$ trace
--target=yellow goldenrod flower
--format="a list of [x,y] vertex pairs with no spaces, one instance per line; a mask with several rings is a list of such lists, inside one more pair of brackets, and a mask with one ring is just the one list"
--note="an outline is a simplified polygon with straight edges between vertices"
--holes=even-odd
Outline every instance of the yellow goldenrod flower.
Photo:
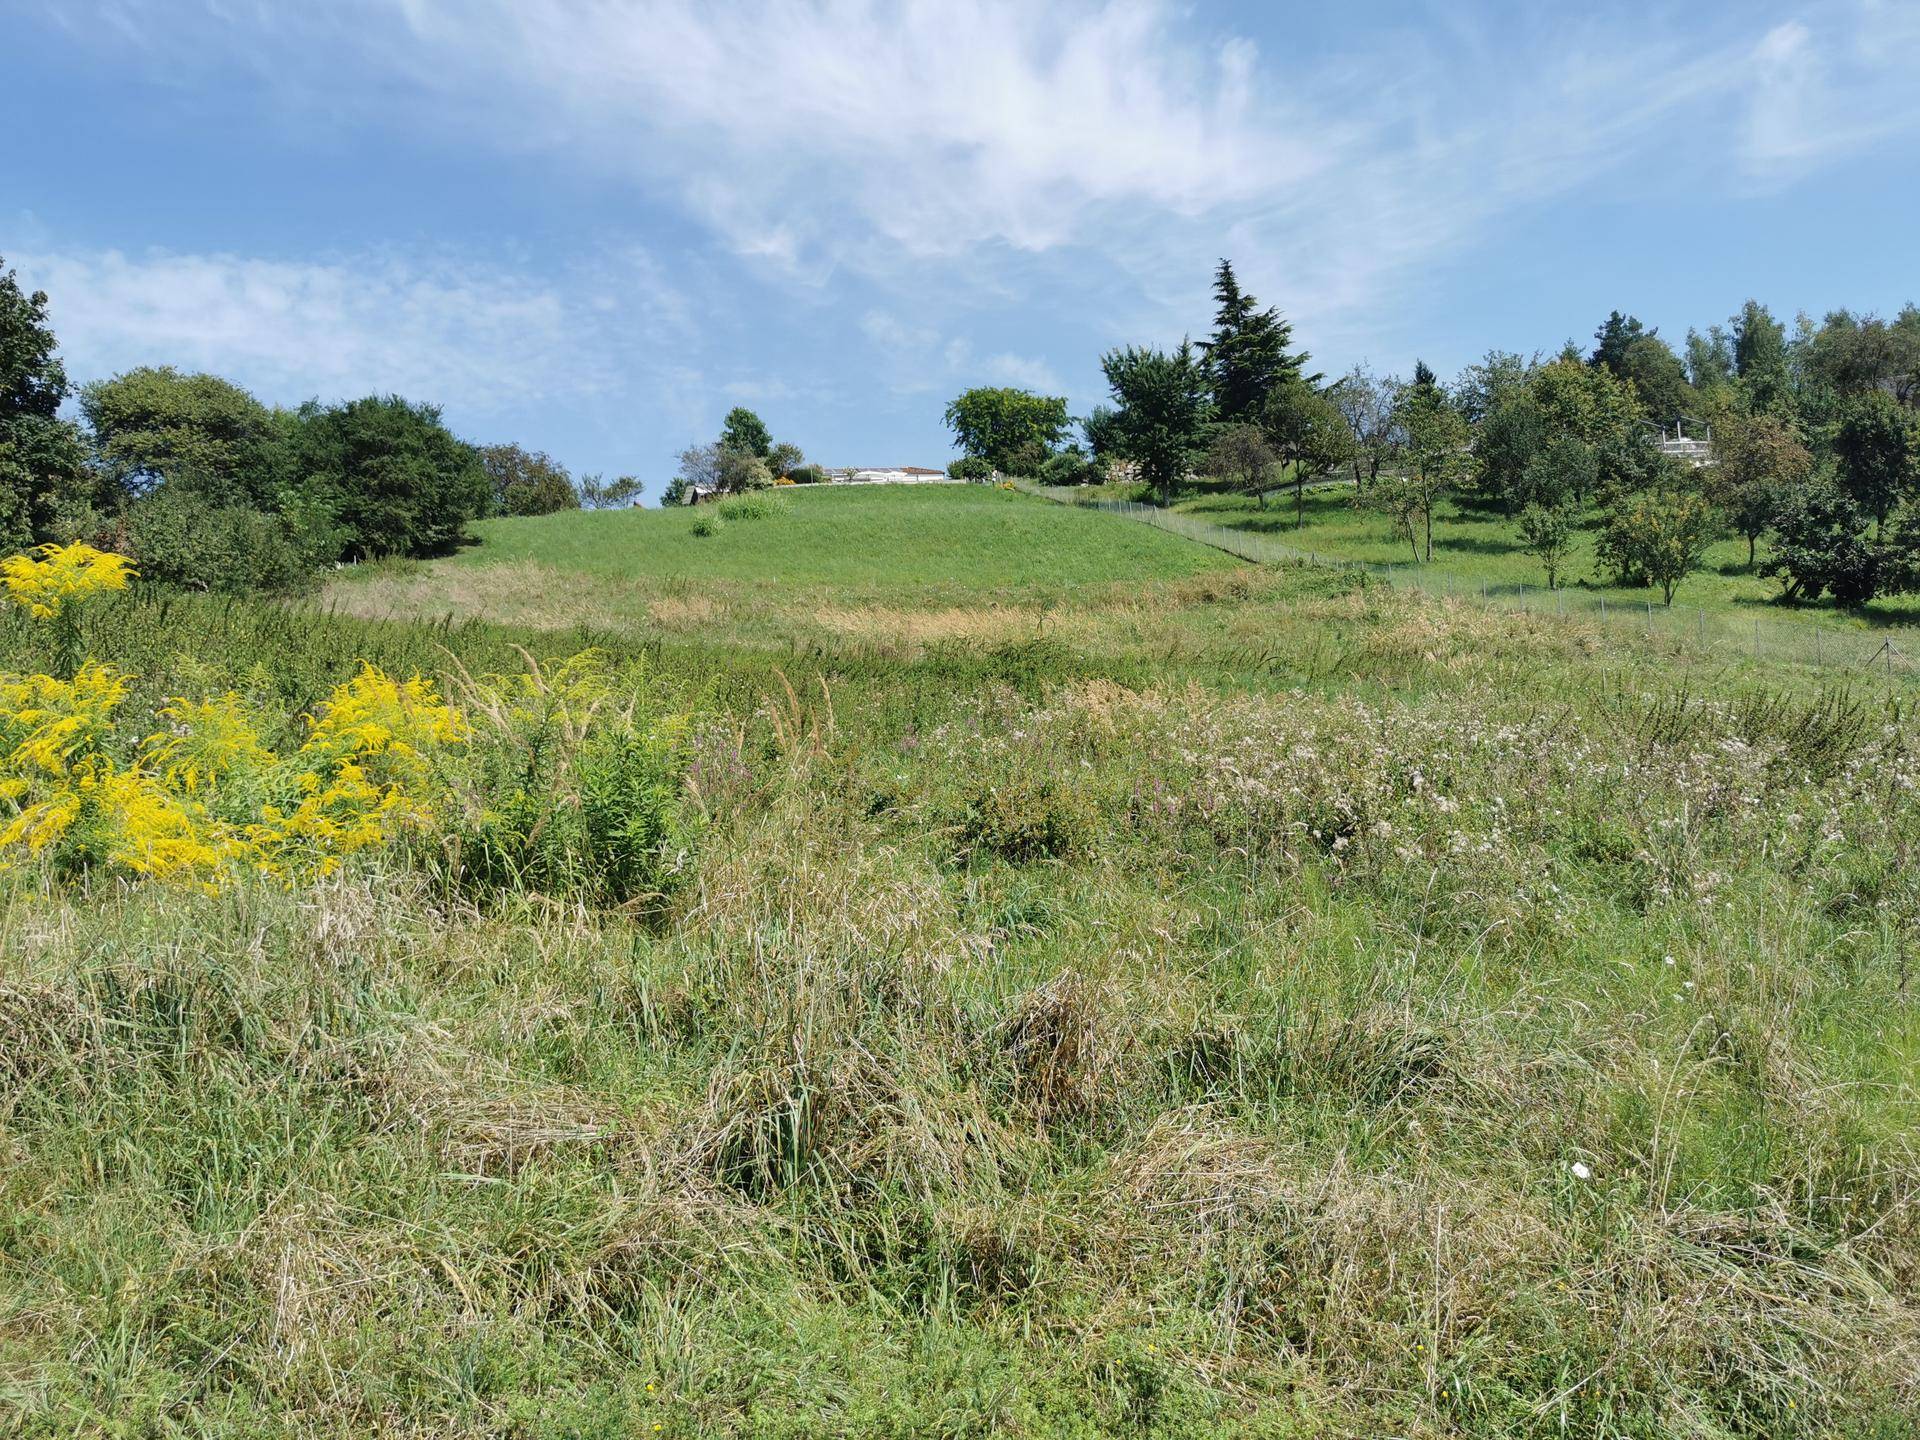
[[56,618],[68,603],[102,592],[125,590],[135,570],[126,556],[100,551],[83,543],[65,546],[47,544],[0,561],[0,584],[11,601],[37,618]]

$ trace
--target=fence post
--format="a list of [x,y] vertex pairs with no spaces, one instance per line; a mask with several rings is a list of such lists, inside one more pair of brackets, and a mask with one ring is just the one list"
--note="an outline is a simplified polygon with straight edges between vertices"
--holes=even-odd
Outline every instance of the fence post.
[[1703,647],[1705,643],[1704,626],[1704,607],[1696,607],[1696,634],[1698,643]]
[[1816,668],[1824,668],[1821,626],[1816,622],[1814,634],[1816,647]]
[[1756,661],[1761,657],[1761,622],[1756,618],[1754,626],[1754,654]]

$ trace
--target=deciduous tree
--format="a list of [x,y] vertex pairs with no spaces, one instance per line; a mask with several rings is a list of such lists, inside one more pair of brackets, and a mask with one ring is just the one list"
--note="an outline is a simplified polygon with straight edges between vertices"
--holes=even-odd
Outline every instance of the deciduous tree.
[[1126,455],[1140,465],[1144,478],[1159,490],[1163,504],[1203,454],[1211,418],[1210,377],[1190,342],[1185,341],[1173,352],[1134,347],[1109,351],[1101,364],[1116,404],[1118,426]]
[[963,453],[985,459],[997,469],[1008,469],[1007,462],[1022,444],[1036,444],[1049,453],[1063,438],[1070,424],[1065,397],[1042,396],[1023,389],[1000,387],[978,387],[963,393],[947,405],[944,418]]

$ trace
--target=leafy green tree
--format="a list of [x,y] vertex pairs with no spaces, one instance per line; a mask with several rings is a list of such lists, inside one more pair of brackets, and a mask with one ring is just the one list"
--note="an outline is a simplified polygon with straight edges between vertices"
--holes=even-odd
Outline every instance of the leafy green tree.
[[1452,389],[1454,404],[1471,426],[1479,426],[1512,401],[1525,394],[1533,374],[1540,364],[1538,354],[1531,359],[1515,352],[1490,350],[1481,361],[1464,368]]
[[1265,509],[1267,492],[1271,485],[1279,459],[1260,425],[1239,421],[1218,426],[1208,447],[1205,464],[1209,473],[1232,484],[1239,492],[1256,496],[1260,509]]
[[1872,390],[1844,402],[1833,438],[1833,450],[1841,486],[1863,512],[1874,519],[1877,534],[1884,534],[1886,520],[1896,504],[1920,490],[1920,419],[1885,392]]
[[[1554,439],[1545,411],[1528,390],[1506,398],[1493,409],[1476,431],[1472,441],[1478,492],[1500,503],[1508,515],[1516,514],[1527,502],[1527,471]],[[1581,443],[1569,435],[1563,437]]]
[[1831,592],[1838,604],[1853,609],[1875,598],[1883,584],[1886,556],[1867,534],[1867,517],[1846,490],[1828,480],[1817,479],[1790,494],[1774,519],[1775,539],[1765,573],[1782,581],[1782,600],[1812,602]]
[[989,481],[994,472],[992,464],[982,457],[974,456],[966,456],[953,462],[948,468],[948,473],[951,478],[975,482]]
[[1686,364],[1689,382],[1698,392],[1730,385],[1736,375],[1736,362],[1732,340],[1725,328],[1714,324],[1704,335],[1690,328],[1686,341]]
[[1791,376],[1785,327],[1758,301],[1748,300],[1730,323],[1735,373],[1748,400],[1748,407],[1755,411],[1774,411],[1791,403]]
[[373,396],[327,407],[311,403],[303,408],[294,443],[295,459],[306,484],[327,498],[341,528],[341,553],[348,556],[427,555],[447,551],[462,539],[469,523],[487,513],[491,498],[488,476],[474,449],[447,430],[437,406],[411,403],[398,396]]
[[147,493],[162,483],[191,484],[218,505],[244,504],[263,511],[279,510],[290,482],[290,425],[241,387],[209,373],[183,373],[169,366],[137,368],[83,387],[79,404],[101,461],[118,489],[129,496]]
[[1703,472],[1708,496],[1723,510],[1734,529],[1749,542],[1748,570],[1757,568],[1757,540],[1773,523],[1794,492],[1805,483],[1812,470],[1813,457],[1785,422],[1774,416],[1729,414],[1719,421],[1714,432],[1717,463]]
[[1308,482],[1323,478],[1352,460],[1358,445],[1334,398],[1305,380],[1290,380],[1274,388],[1263,414],[1267,431],[1281,460],[1290,468],[1296,511],[1296,529],[1304,526],[1304,488]]
[[1126,456],[1139,464],[1144,478],[1158,489],[1164,504],[1203,454],[1212,417],[1211,377],[1189,341],[1170,352],[1134,347],[1112,350],[1102,358],[1102,368],[1117,406],[1117,422]]
[[1559,574],[1573,548],[1578,532],[1578,511],[1571,503],[1530,503],[1519,513],[1518,528],[1523,552],[1540,561],[1545,572],[1547,587],[1551,590],[1559,588]]
[[[1471,469],[1470,433],[1464,418],[1451,406],[1430,370],[1417,364],[1415,381],[1402,394],[1399,410],[1399,427],[1405,435],[1406,485],[1414,491],[1419,501],[1417,509],[1424,536],[1424,560],[1432,561],[1433,512],[1439,498],[1455,488]],[[1426,384],[1421,383],[1421,371],[1425,370]]]
[[1023,444],[1036,444],[1049,453],[1064,437],[1070,424],[1065,397],[1041,396],[1022,389],[1003,387],[976,387],[955,398],[945,409],[944,419],[964,454],[985,459],[996,469],[1009,470],[1007,462]]
[[744,407],[734,407],[725,418],[720,442],[721,448],[764,459],[769,457],[773,443],[768,427],[753,411]]
[[769,470],[775,478],[786,476],[805,465],[805,457],[800,447],[790,442],[783,442],[773,444],[765,458]]
[[1049,449],[1038,440],[1030,439],[1013,446],[1003,457],[1003,462],[999,468],[1008,474],[1025,478],[1037,477],[1043,469],[1051,456]]
[[1128,458],[1124,453],[1124,439],[1119,422],[1118,412],[1108,405],[1096,405],[1080,423],[1088,448],[1096,458],[1105,461]]
[[221,594],[294,593],[310,586],[316,565],[332,556],[317,548],[331,532],[325,525],[305,525],[297,512],[273,514],[247,504],[222,502],[213,491],[171,480],[128,504],[124,518],[126,541],[143,580]]
[[1103,464],[1078,444],[1071,444],[1047,458],[1040,468],[1039,477],[1045,484],[1056,486],[1074,486],[1098,482],[1104,472]]
[[718,488],[724,494],[740,494],[767,488],[772,485],[774,478],[765,460],[755,455],[722,448],[717,465]]
[[530,452],[515,443],[480,447],[477,454],[488,478],[493,513],[508,516],[531,516],[581,508],[581,496],[566,469],[543,452]]
[[1379,513],[1387,518],[1396,536],[1409,544],[1413,560],[1417,565],[1421,558],[1419,541],[1423,525],[1430,534],[1430,513],[1434,496],[1410,471],[1394,470],[1380,474],[1364,493],[1355,497],[1355,505]]
[[1212,335],[1201,347],[1211,379],[1216,414],[1223,423],[1259,423],[1269,397],[1279,385],[1301,379],[1307,355],[1290,353],[1292,327],[1275,308],[1259,309],[1253,297],[1241,290],[1229,260],[1220,260],[1215,277],[1216,318]]
[[53,536],[62,519],[84,509],[93,500],[95,487],[86,463],[86,451],[77,427],[59,418],[58,412],[69,391],[68,382],[46,314],[47,298],[45,292],[23,292],[13,271],[0,268],[0,553],[11,553]]
[[1891,323],[1873,315],[1857,316],[1845,309],[1830,313],[1809,341],[1804,359],[1810,380],[1844,400],[1881,390],[1903,405],[1920,404],[1920,308],[1908,304]]
[[1714,534],[1714,508],[1703,495],[1681,489],[1663,488],[1623,496],[1606,514],[1595,551],[1624,584],[1652,584],[1662,591],[1663,603],[1670,606],[1678,584],[1699,567]]
[[1577,514],[1582,501],[1595,490],[1598,473],[1598,457],[1592,447],[1574,437],[1564,435],[1550,441],[1527,462],[1510,494],[1511,501],[1517,510],[1535,509],[1564,510]]

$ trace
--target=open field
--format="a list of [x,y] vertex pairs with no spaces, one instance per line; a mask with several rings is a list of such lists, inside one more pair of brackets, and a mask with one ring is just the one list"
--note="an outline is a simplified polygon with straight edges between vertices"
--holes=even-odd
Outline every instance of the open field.
[[[0,1401],[22,1433],[596,1436],[1832,1436],[1892,1440],[1920,1427],[1920,768],[1908,691],[1738,662],[1707,666],[1576,623],[1491,614],[1308,569],[1255,569],[1130,522],[990,491],[822,493],[699,540],[679,513],[500,523],[457,559],[341,578],[318,608],[129,594],[86,617],[86,650],[138,673],[131,704],[229,686],[306,709],[363,656],[396,671],[509,671],[598,645],[629,701],[687,721],[685,802],[696,839],[679,884],[650,905],[603,911],[517,886],[479,899],[437,884],[430,857],[395,846],[311,884],[74,889],[30,866],[0,877]],[[5,669],[51,664],[41,631],[0,623]]]

